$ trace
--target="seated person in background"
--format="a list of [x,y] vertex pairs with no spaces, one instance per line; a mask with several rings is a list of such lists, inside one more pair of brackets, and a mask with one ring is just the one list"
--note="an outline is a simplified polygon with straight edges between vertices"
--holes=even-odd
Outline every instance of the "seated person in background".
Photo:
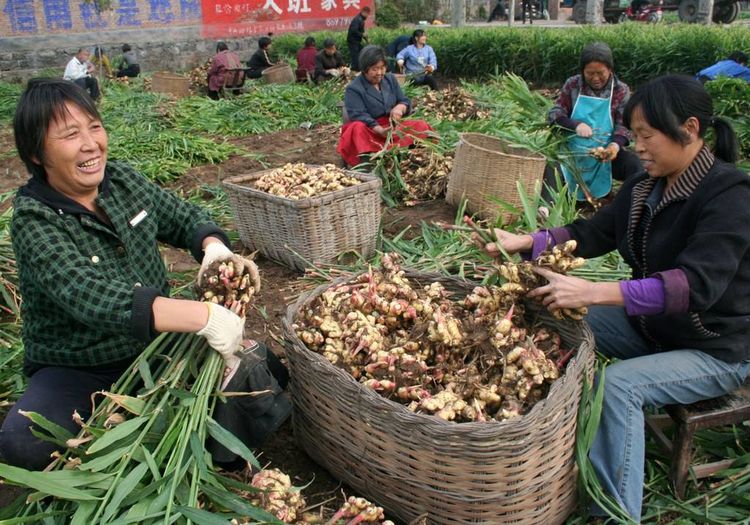
[[715,64],[700,71],[696,76],[697,79],[704,83],[710,80],[714,80],[720,76],[732,78],[740,78],[750,83],[750,68],[747,67],[748,59],[747,55],[743,52],[739,51],[735,51],[725,60],[720,61]]
[[66,66],[63,77],[64,79],[75,83],[88,91],[92,99],[98,100],[100,96],[100,92],[97,79],[90,75],[94,70],[93,64],[89,62],[90,52],[84,48],[80,48],[75,56],[70,60]]
[[136,53],[128,43],[122,45],[122,61],[115,76],[120,77],[137,77],[140,73],[140,67]]
[[[562,128],[566,134],[565,147],[569,154],[566,162],[561,165],[561,170],[571,192],[575,193],[579,200],[586,200],[586,192],[578,186],[577,179],[584,182],[592,198],[602,198],[611,192],[612,178],[621,181],[643,170],[637,155],[625,149],[630,144],[630,133],[623,123],[624,109],[630,97],[630,88],[615,75],[612,51],[604,42],[591,42],[583,49],[580,56],[580,73],[567,79],[554,105],[548,113],[548,124]],[[556,186],[553,170],[546,168],[544,179],[549,188]],[[605,148],[596,158],[590,154],[593,148]]]
[[396,57],[404,48],[413,43],[412,36],[410,35],[401,35],[390,42],[386,47],[386,51],[388,59],[388,68],[389,72],[397,72],[396,61]]
[[219,92],[223,87],[234,88],[234,92],[244,84],[244,72],[241,68],[241,62],[237,54],[228,50],[228,45],[224,42],[218,42],[217,47],[217,53],[214,57],[207,73],[208,79],[208,96],[217,101],[219,97]]
[[296,72],[296,77],[297,81],[305,81],[309,78],[312,78],[316,67],[316,58],[317,52],[315,39],[312,37],[307,37],[304,42],[304,47],[297,52],[297,62],[298,66]]
[[271,37],[263,36],[258,41],[258,49],[250,58],[247,63],[248,68],[245,72],[247,77],[255,79],[262,77],[262,71],[270,66],[274,65],[270,60],[268,53],[272,42]]
[[360,156],[379,151],[383,149],[388,138],[388,147],[399,146],[407,147],[414,143],[414,138],[424,138],[432,128],[423,120],[401,120],[410,111],[411,103],[404,94],[395,76],[386,72],[386,54],[380,46],[368,45],[360,53],[358,61],[362,74],[354,78],[345,91],[344,106],[345,116],[337,151],[348,165],[354,166],[360,163]]
[[313,80],[317,83],[322,80],[326,80],[349,74],[350,70],[346,65],[342,56],[337,50],[336,42],[333,39],[329,38],[324,41],[324,48],[317,53],[315,59],[315,69],[313,75]]
[[397,62],[399,69],[403,71],[410,77],[410,81],[415,85],[427,85],[433,90],[437,90],[437,82],[432,74],[437,68],[437,61],[436,56],[432,47],[426,44],[427,37],[423,29],[418,29],[413,32],[412,39],[413,43],[405,48],[397,54]]
[[109,79],[113,76],[111,64],[109,59],[106,53],[106,49],[98,46],[94,47],[94,52],[91,61],[95,68],[95,72],[103,72]]

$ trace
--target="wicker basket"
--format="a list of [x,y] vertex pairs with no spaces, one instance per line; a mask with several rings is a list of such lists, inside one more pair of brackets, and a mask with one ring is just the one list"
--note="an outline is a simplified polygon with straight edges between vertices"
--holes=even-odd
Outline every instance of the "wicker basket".
[[467,210],[483,218],[494,219],[504,212],[500,205],[492,201],[492,197],[505,201],[517,207],[521,206],[516,183],[519,180],[528,194],[532,191],[536,182],[542,179],[546,163],[544,157],[526,150],[509,146],[503,140],[487,135],[476,133],[461,133],[446,191],[446,199],[450,204],[458,206],[463,198],[467,199]]
[[151,90],[155,92],[169,93],[178,98],[186,97],[190,95],[190,81],[187,77],[177,74],[169,72],[157,72],[152,75]]
[[[416,414],[364,387],[344,371],[333,366],[321,355],[308,350],[291,328],[302,307],[321,294],[329,285],[324,285],[303,297],[288,308],[283,324],[291,373],[291,389],[294,405],[294,432],[299,443],[314,460],[358,492],[385,507],[390,515],[407,522],[427,513],[429,523],[444,524],[494,523],[540,525],[562,524],[575,507],[577,469],[574,456],[577,413],[584,376],[592,377],[594,358],[592,333],[584,323],[560,322],[543,312],[545,323],[559,332],[565,344],[578,349],[562,377],[553,384],[546,399],[536,404],[528,414],[499,423],[451,423],[432,416]],[[475,284],[434,274],[406,272],[414,283],[421,286],[438,280],[460,297],[470,292]]]
[[295,75],[290,65],[285,63],[281,63],[274,65],[267,68],[262,71],[262,77],[270,84],[277,84],[294,83],[296,79]]
[[252,250],[259,250],[261,254],[290,267],[302,270],[310,264],[334,262],[341,253],[356,251],[365,256],[371,254],[375,247],[381,216],[380,194],[381,180],[375,177],[349,171],[348,175],[359,179],[363,183],[318,196],[300,200],[293,200],[269,194],[253,188],[254,182],[270,170],[228,178],[223,181],[242,243]]
[[393,73],[395,74],[393,74],[400,86],[404,86],[406,82],[406,78],[407,78],[405,74]]

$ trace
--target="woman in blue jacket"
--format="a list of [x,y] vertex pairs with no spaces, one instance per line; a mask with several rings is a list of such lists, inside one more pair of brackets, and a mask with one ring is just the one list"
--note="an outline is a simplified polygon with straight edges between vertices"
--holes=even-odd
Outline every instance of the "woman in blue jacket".
[[438,89],[437,82],[433,76],[437,68],[437,61],[435,53],[432,47],[426,44],[427,37],[423,29],[418,29],[413,32],[412,41],[413,43],[402,50],[397,55],[397,63],[401,71],[404,71],[409,77],[412,83],[416,85],[427,85],[433,90]]

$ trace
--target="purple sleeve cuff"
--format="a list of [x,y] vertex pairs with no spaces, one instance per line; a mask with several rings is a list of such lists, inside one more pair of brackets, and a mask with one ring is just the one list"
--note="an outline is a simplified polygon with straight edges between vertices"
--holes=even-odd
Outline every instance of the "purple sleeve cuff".
[[540,230],[532,234],[533,243],[531,252],[525,252],[521,254],[522,260],[531,260],[535,259],[543,252],[547,250],[551,247],[565,242],[571,238],[570,233],[563,227],[557,227],[547,230]]
[[554,121],[555,124],[563,128],[567,129],[571,131],[575,131],[576,127],[581,122],[564,115],[556,118]]
[[689,298],[690,286],[686,275],[682,269],[673,269],[656,273],[652,276],[661,280],[663,284],[665,297],[664,312],[668,314],[689,312]]
[[622,135],[616,134],[612,137],[611,143],[612,142],[617,143],[620,147],[622,149],[626,147],[629,143],[629,141],[628,137]]
[[665,286],[661,279],[653,277],[643,279],[620,281],[620,289],[623,296],[626,313],[631,316],[660,314],[665,312]]

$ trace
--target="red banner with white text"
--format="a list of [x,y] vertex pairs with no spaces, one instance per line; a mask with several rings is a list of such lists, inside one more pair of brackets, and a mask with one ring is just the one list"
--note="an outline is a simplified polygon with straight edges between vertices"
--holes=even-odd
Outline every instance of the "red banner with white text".
[[201,0],[203,22],[202,31],[204,38],[235,38],[245,36],[264,35],[268,33],[303,32],[318,30],[340,30],[347,29],[351,20],[365,6],[369,6],[373,11],[368,22],[374,18],[374,0]]

